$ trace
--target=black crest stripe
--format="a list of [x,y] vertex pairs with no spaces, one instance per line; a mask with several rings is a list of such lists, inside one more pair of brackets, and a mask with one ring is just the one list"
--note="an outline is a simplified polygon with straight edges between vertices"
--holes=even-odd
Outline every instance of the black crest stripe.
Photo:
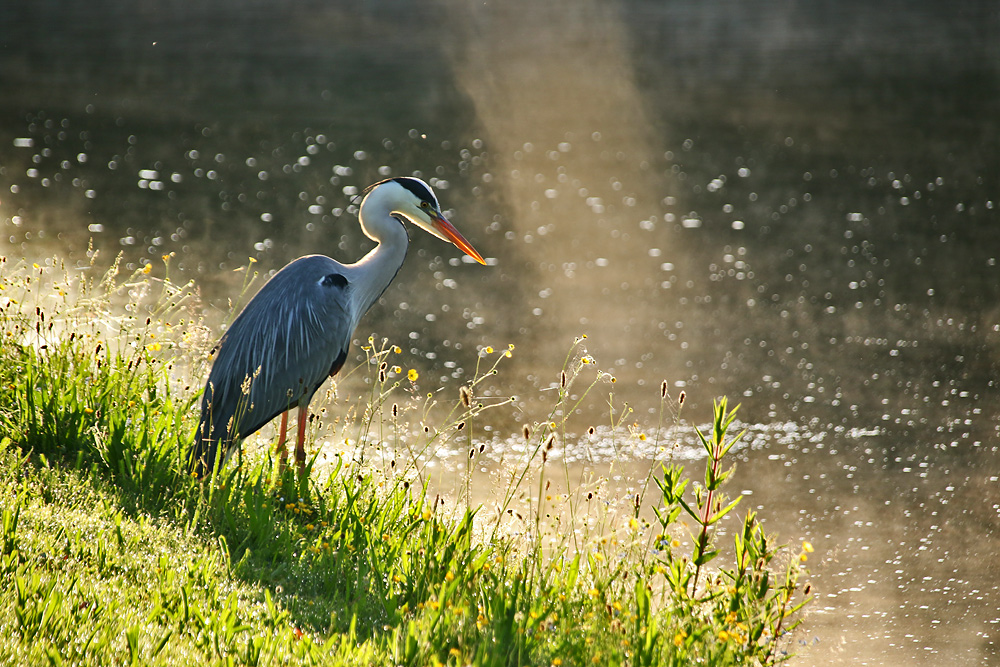
[[400,177],[393,180],[408,190],[418,198],[431,204],[436,208],[439,206],[437,199],[431,191],[420,181],[416,179],[404,177]]

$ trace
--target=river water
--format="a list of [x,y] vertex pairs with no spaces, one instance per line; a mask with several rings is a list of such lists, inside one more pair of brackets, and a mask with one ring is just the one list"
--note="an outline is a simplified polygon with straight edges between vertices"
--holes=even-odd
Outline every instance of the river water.
[[[351,261],[370,247],[357,228],[352,195],[385,175],[419,174],[434,185],[449,216],[486,258],[487,268],[462,260],[456,250],[415,232],[406,266],[357,334],[385,336],[404,347],[404,364],[421,372],[421,390],[453,391],[473,373],[479,349],[516,347],[487,393],[518,400],[483,428],[497,449],[524,423],[544,419],[565,358],[577,336],[588,336],[574,351],[616,380],[599,382],[569,428],[606,427],[628,405],[631,434],[652,432],[659,420],[661,382],[686,397],[677,438],[708,418],[713,398],[727,394],[750,431],[732,484],[783,541],[811,540],[817,551],[808,563],[816,599],[797,638],[801,664],[995,664],[1000,623],[1000,492],[998,378],[1000,367],[1000,48],[997,10],[975,3],[710,3],[603,2],[407,3],[229,3],[218,0],[198,7],[26,4],[0,10],[7,32],[0,56],[0,252],[14,258],[57,254],[83,266],[90,239],[107,261],[120,251],[133,268],[150,261],[162,276],[162,255],[171,253],[171,279],[197,281],[208,322],[218,327],[252,257],[263,273],[311,251]],[[628,463],[642,474],[658,453],[635,446]],[[596,376],[589,366],[577,380],[581,388]]]

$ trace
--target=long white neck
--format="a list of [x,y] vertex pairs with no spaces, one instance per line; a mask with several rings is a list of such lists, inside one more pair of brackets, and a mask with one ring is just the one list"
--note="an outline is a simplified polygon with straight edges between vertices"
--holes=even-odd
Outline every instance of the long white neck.
[[394,278],[404,261],[409,241],[407,233],[402,223],[391,215],[391,207],[385,197],[378,197],[378,187],[362,203],[359,213],[359,220],[364,233],[378,244],[361,259],[350,267],[354,277],[352,281],[352,289],[356,292],[354,319],[354,326],[381,295]]

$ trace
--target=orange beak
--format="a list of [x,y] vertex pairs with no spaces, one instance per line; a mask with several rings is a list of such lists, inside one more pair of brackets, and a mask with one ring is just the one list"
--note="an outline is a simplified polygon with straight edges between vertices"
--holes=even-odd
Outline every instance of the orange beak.
[[485,260],[471,245],[451,223],[443,217],[435,214],[432,218],[436,228],[440,232],[451,242],[482,265],[486,265]]

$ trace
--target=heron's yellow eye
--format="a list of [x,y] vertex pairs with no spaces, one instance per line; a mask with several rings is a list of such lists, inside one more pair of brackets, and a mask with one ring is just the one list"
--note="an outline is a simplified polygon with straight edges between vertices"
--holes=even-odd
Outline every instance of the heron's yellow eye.
[[426,209],[430,209],[430,203],[426,201],[421,201],[420,206],[421,208]]

